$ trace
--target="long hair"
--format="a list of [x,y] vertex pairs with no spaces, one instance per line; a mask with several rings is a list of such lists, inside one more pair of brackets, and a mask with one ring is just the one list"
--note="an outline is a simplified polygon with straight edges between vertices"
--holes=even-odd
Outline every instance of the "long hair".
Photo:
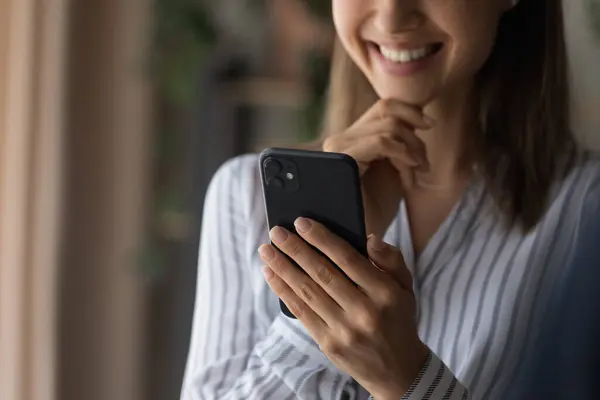
[[[503,15],[499,24],[496,41],[490,57],[475,77],[474,91],[471,95],[471,107],[474,115],[472,136],[466,141],[478,167],[485,177],[488,188],[508,224],[518,224],[527,232],[537,225],[546,209],[552,185],[566,169],[562,161],[578,149],[570,129],[569,112],[569,89],[563,14],[560,0],[521,0],[517,6]],[[325,110],[323,136],[344,131],[377,101],[377,95],[364,75],[351,59],[338,40],[334,49],[327,106]]]

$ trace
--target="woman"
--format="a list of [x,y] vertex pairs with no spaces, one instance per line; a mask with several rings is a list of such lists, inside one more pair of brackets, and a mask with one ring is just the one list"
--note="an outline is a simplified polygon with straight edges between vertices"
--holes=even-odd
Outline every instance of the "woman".
[[[298,236],[277,227],[269,234],[276,247],[259,244],[268,242],[255,154],[230,161],[218,171],[207,194],[200,251],[197,303],[191,346],[182,399],[366,399],[370,394],[376,399],[504,399],[525,350],[536,338],[539,315],[547,301],[549,290],[572,252],[580,221],[587,219],[585,204],[600,204],[600,163],[578,149],[569,129],[568,93],[561,4],[559,0],[394,0],[332,0],[338,43],[334,56],[323,149],[353,155],[361,168],[369,241],[369,260],[360,256],[315,221],[297,220]],[[315,245],[359,285],[350,284],[303,241]],[[278,295],[299,319],[289,320],[279,312]],[[282,255],[289,254],[308,274],[301,274]]]

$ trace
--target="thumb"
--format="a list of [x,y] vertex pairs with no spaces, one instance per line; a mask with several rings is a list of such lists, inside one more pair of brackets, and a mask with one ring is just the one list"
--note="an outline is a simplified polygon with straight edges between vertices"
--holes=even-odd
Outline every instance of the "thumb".
[[412,281],[412,276],[405,263],[403,255],[399,249],[386,243],[374,234],[368,236],[367,247],[369,257],[374,264],[383,272],[394,277],[405,289],[412,291],[413,284]]

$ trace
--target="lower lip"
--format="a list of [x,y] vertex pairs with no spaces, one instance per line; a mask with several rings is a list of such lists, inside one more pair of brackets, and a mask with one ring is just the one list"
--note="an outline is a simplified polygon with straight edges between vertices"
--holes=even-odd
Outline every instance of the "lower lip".
[[421,59],[404,63],[400,63],[389,60],[382,55],[377,46],[369,43],[368,48],[369,53],[373,56],[384,71],[393,75],[402,76],[409,76],[425,70],[441,52],[444,49],[440,49],[433,53]]

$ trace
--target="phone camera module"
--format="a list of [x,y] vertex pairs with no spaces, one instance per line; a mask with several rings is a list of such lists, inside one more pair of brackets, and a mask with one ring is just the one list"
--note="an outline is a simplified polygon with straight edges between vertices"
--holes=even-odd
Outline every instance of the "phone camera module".
[[263,164],[265,175],[266,180],[269,181],[277,176],[282,170],[282,166],[278,161],[271,158],[268,158]]
[[278,189],[280,189],[284,187],[284,181],[278,178],[272,178],[268,184]]
[[273,157],[268,157],[263,160],[261,165],[263,178],[266,186],[276,190],[284,190],[288,192],[294,192],[299,190],[299,172],[297,167],[293,161],[282,157],[275,158]]

